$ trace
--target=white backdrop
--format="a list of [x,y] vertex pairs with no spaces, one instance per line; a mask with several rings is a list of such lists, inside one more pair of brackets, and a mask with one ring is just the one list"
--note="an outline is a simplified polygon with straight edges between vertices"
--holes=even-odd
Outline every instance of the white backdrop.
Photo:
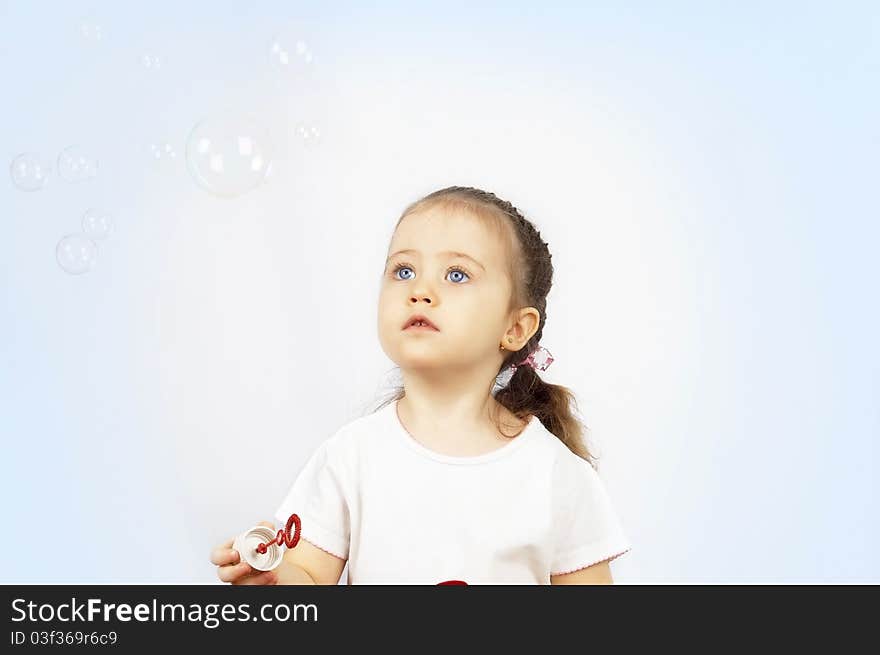
[[[273,2],[218,13],[216,4],[154,2],[135,7],[106,2],[68,7],[59,3],[6,3],[2,6],[0,140],[7,163],[26,151],[54,157],[77,142],[101,162],[96,177],[72,184],[52,177],[41,191],[22,191],[8,175],[0,190],[4,238],[0,240],[0,432],[3,438],[4,582],[218,583],[209,548],[272,514],[310,452],[341,425],[369,410],[387,387],[394,364],[379,349],[375,317],[379,280],[392,227],[406,204],[433,190],[454,184],[481,187],[509,200],[534,221],[549,244],[556,269],[543,342],[556,358],[545,378],[575,390],[605,481],[635,548],[611,565],[618,583],[879,582],[878,413],[877,174],[880,9],[868,2],[808,9],[794,2],[707,9],[701,2],[577,8],[431,3],[416,11],[403,3],[322,3],[320,7]],[[196,185],[185,164],[187,137],[198,121],[228,107],[250,112],[270,134],[276,153],[267,183],[238,197],[221,198]],[[112,213],[115,231],[101,243],[95,270],[71,276],[56,261],[56,243],[95,205]],[[269,45],[275,33],[306,40],[316,56],[306,82],[270,66]],[[294,127],[300,120],[321,125],[322,140],[312,147],[297,139]],[[178,156],[153,157],[167,144]]]

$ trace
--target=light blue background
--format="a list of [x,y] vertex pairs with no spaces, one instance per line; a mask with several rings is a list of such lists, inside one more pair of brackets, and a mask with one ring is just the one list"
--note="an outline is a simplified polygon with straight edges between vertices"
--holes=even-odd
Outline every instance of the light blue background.
[[[575,391],[607,484],[635,549],[612,564],[617,583],[820,583],[880,581],[880,508],[877,479],[880,414],[878,148],[880,144],[880,10],[875,3],[436,3],[109,3],[22,2],[0,3],[0,148],[6,172],[0,187],[0,413],[4,582],[77,583],[218,582],[210,548],[272,515],[308,454],[340,425],[372,408],[393,366],[378,346],[375,317],[378,282],[393,224],[407,203],[435,189],[457,183],[492,190],[524,211],[551,246],[556,270],[543,343],[557,358],[545,377]],[[194,184],[183,162],[187,136],[199,120],[226,106],[247,108],[271,130],[278,154],[267,184],[239,198],[219,199]],[[76,184],[54,178],[38,193],[15,188],[7,166],[22,151],[54,157],[72,143],[88,149],[101,161],[98,177]],[[111,210],[117,227],[101,248],[95,271],[69,276],[55,262],[55,246],[91,206]],[[269,66],[270,38],[305,39],[317,57],[311,80],[289,79]],[[325,138],[315,149],[296,142],[291,127],[300,120],[319,122]],[[153,161],[150,144],[172,144],[177,160]],[[100,42],[82,37],[83,19],[102,26]],[[158,71],[143,67],[144,54],[161,57]]]

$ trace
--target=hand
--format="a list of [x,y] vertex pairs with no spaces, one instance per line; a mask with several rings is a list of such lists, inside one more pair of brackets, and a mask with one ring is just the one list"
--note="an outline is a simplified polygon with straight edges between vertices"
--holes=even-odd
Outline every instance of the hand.
[[[221,581],[230,583],[234,585],[274,585],[278,584],[277,568],[270,571],[262,571],[255,569],[245,561],[241,561],[240,554],[232,548],[235,537],[212,549],[210,561],[218,566],[217,573],[218,577]],[[274,528],[274,524],[267,521],[260,521],[258,525]]]

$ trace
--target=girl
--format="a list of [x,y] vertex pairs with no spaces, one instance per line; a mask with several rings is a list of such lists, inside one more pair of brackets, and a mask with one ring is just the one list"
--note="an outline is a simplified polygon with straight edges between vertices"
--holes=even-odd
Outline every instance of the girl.
[[546,320],[546,299],[554,277],[550,252],[535,227],[512,205],[489,192],[467,187],[450,187],[434,192],[407,207],[395,227],[382,276],[378,307],[378,331],[382,349],[401,369],[404,385],[372,413],[349,422],[320,444],[298,475],[274,516],[282,528],[294,512],[301,520],[301,537],[274,571],[258,572],[231,550],[232,539],[211,551],[221,580],[238,584],[337,584],[347,560],[350,584],[416,583],[421,584],[582,584],[613,583],[608,562],[632,549],[581,435],[584,430],[570,410],[575,398],[567,388],[544,382],[538,373],[553,360],[539,344]]

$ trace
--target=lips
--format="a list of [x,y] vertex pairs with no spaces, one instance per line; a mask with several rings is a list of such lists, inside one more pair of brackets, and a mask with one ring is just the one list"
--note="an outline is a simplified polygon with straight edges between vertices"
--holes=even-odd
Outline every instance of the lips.
[[439,331],[439,328],[435,325],[425,316],[421,314],[412,315],[403,325],[401,329],[405,330],[414,327],[418,327],[419,321],[424,327]]

